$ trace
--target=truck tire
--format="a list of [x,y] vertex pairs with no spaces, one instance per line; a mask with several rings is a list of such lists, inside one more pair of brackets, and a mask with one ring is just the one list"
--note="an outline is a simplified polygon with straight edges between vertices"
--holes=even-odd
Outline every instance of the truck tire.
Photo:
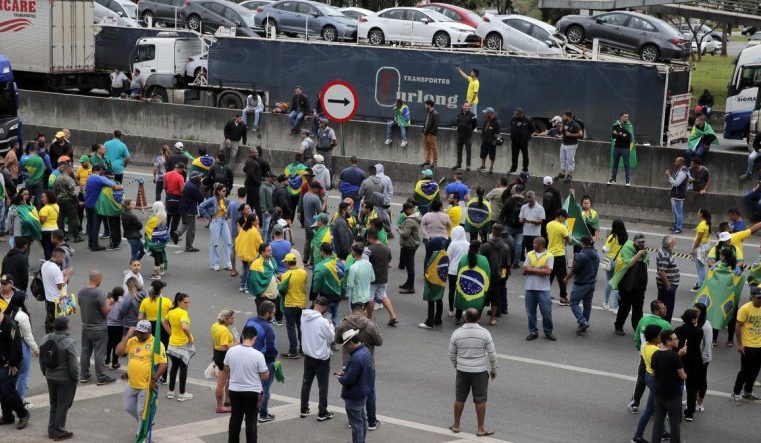
[[432,42],[433,46],[440,48],[447,48],[451,46],[451,37],[445,31],[440,31],[434,34]]
[[488,34],[484,40],[484,45],[487,49],[494,50],[501,50],[503,45],[503,40],[500,34],[496,32],[493,32]]
[[269,17],[266,21],[265,26],[266,32],[271,32],[276,35],[278,31],[277,24],[274,19],[270,18]]
[[160,86],[154,85],[148,87],[145,91],[145,96],[150,97],[155,96],[160,102],[164,103],[168,103],[168,94],[165,88]]
[[657,61],[660,57],[660,52],[658,48],[653,45],[649,44],[642,47],[640,51],[640,59],[647,62],[653,62]]
[[383,31],[377,28],[369,30],[368,37],[368,42],[373,45],[382,45],[385,41],[385,37]]
[[337,31],[335,27],[328,25],[323,28],[321,32],[321,37],[326,41],[332,42],[336,41],[337,37]]
[[584,30],[581,26],[575,25],[571,25],[566,31],[565,35],[569,42],[573,44],[582,44],[585,39],[585,34]]
[[225,93],[219,97],[218,104],[219,108],[239,110],[243,108],[243,100],[241,96],[237,93],[233,92],[228,92],[230,93]]
[[201,32],[202,32],[201,27],[201,19],[198,15],[194,14],[193,14],[188,17],[187,22],[188,28],[194,31]]

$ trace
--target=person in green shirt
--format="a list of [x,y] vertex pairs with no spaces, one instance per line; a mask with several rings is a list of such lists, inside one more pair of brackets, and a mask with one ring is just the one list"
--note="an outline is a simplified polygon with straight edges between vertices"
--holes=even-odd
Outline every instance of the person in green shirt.
[[28,177],[25,182],[26,186],[30,191],[35,206],[39,209],[41,206],[41,197],[43,189],[43,178],[45,174],[45,166],[44,161],[38,153],[38,146],[36,142],[32,142],[27,145],[28,155],[21,162],[21,166],[28,172]]
[[[667,330],[671,329],[671,324],[662,318],[667,314],[667,308],[663,302],[657,300],[653,300],[650,305],[652,314],[645,314],[638,323],[634,335],[634,345],[638,352],[640,351],[642,344],[645,339],[644,332],[647,326],[651,325],[655,325],[659,327],[663,330]],[[640,362],[634,392],[627,408],[632,414],[638,413],[640,402],[645,390],[646,385],[645,380],[645,372],[646,370],[644,361],[640,354]]]
[[357,303],[366,303],[370,301],[370,284],[375,280],[375,276],[372,264],[368,260],[363,257],[364,251],[364,244],[359,242],[352,245],[352,263],[347,259],[344,269],[348,269],[347,276],[345,279],[348,299],[350,305]]

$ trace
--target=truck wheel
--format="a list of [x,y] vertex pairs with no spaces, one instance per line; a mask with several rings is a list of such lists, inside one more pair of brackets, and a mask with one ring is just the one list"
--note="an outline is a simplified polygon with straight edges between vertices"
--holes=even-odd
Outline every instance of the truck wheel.
[[653,45],[645,45],[640,51],[640,56],[641,60],[648,62],[654,62],[658,60],[660,55],[658,48]]
[[145,92],[145,96],[154,98],[158,101],[164,103],[168,103],[168,93],[163,87],[154,85],[147,88]]
[[385,39],[385,38],[384,34],[382,30],[376,28],[369,31],[368,36],[368,41],[373,45],[380,45],[384,43]]
[[201,31],[201,18],[197,15],[193,14],[188,17],[187,22],[188,28],[194,31],[202,32]]
[[492,32],[486,36],[485,41],[484,39],[484,44],[488,49],[493,50],[501,50],[503,45],[503,41],[501,36],[497,32]]
[[321,36],[325,41],[334,42],[337,38],[337,32],[335,27],[331,26],[327,26],[322,29]]
[[226,93],[219,98],[218,106],[219,108],[240,110],[243,106],[243,102],[241,98],[238,94],[234,93]]
[[569,42],[573,44],[583,44],[585,37],[585,33],[582,27],[574,25],[569,27],[566,31],[566,36]]
[[273,34],[277,35],[277,25],[274,19],[270,18],[269,17],[266,21],[266,29]]
[[445,48],[450,47],[451,43],[451,38],[446,32],[440,31],[433,36],[433,40],[432,42],[435,47],[441,48]]

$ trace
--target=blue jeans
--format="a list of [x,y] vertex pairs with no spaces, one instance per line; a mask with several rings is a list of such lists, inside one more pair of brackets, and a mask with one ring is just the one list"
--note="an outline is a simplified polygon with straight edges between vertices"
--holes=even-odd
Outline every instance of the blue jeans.
[[223,217],[215,217],[210,224],[210,266],[212,267],[219,266],[220,260],[220,255],[218,249],[220,245],[220,237],[222,237],[222,256],[225,260],[225,268],[231,268],[231,254],[232,242],[229,224]]
[[674,217],[674,229],[681,230],[683,226],[683,210],[684,200],[671,198],[671,202],[672,210]]
[[247,287],[248,279],[251,262],[248,262],[244,260],[242,260],[241,270],[240,275],[240,288],[244,288],[244,291]]
[[4,199],[0,199],[0,232],[1,232],[5,231],[5,227],[6,207],[5,201]]
[[749,154],[748,158],[746,174],[750,176],[751,175],[753,174],[754,169],[756,160],[761,157],[761,152],[754,150]]
[[614,309],[618,307],[618,302],[619,294],[617,289],[613,290],[610,285],[610,281],[615,273],[615,268],[616,267],[612,266],[610,271],[606,271],[606,280],[605,299],[605,303],[610,305],[611,308]]
[[271,376],[268,380],[262,380],[262,395],[261,402],[259,408],[259,416],[263,418],[268,415],[268,402],[270,398],[270,392],[271,386],[275,378],[274,375],[274,362],[268,362],[267,364],[268,370]]
[[512,253],[513,263],[518,263],[521,261],[523,253],[523,234],[522,227],[513,227],[507,226],[506,229],[507,233],[512,236],[514,241]]
[[100,218],[97,214],[95,208],[87,208],[86,206],[85,210],[87,215],[87,221],[86,228],[88,239],[88,245],[90,249],[97,247],[99,243],[98,241],[100,222]]
[[399,128],[401,136],[401,141],[407,141],[407,128],[403,126],[399,126],[395,121],[389,121],[386,126],[386,139],[391,141],[394,128]]
[[744,195],[743,199],[747,209],[753,214],[761,210],[761,191],[751,191]]
[[16,383],[16,390],[21,398],[24,399],[26,390],[27,390],[30,371],[31,369],[31,359],[32,355],[30,349],[22,339],[22,352],[23,356]]
[[364,443],[367,431],[367,415],[363,404],[361,403],[347,402],[345,407],[347,415],[352,431],[352,443]]
[[706,272],[706,265],[695,258],[694,260],[696,267],[698,278],[697,284],[698,286],[702,285],[703,281],[705,280]]
[[145,254],[143,243],[142,239],[127,239],[131,249],[131,260],[140,260]]
[[642,437],[645,429],[653,413],[654,407],[654,377],[652,374],[645,372],[645,383],[649,390],[648,397],[645,409],[641,412],[637,426],[635,436]]
[[328,307],[328,309],[331,315],[331,321],[334,327],[338,324],[338,308],[339,302],[329,302]]
[[294,110],[289,113],[289,118],[291,125],[291,129],[295,130],[304,118],[304,113],[302,112],[298,112]]
[[630,180],[630,157],[631,153],[629,148],[614,148],[613,159],[613,164],[611,176],[611,180],[616,180],[618,169],[622,158],[623,160],[625,176],[627,184]]
[[[592,309],[592,303],[595,287],[595,283],[590,283],[592,284],[580,285],[574,284],[570,297],[570,307],[572,312],[576,318],[579,325],[588,325]],[[582,310],[579,305],[581,303],[584,309]]]
[[710,144],[699,144],[694,147],[691,151],[690,149],[686,149],[685,154],[685,160],[688,165],[693,157],[697,157],[701,159],[707,154],[710,148]]
[[248,128],[248,116],[251,114],[255,115],[254,116],[254,122],[253,129],[257,129],[259,125],[260,118],[260,114],[264,111],[263,107],[261,108],[255,108],[254,111],[248,112],[245,111],[245,108],[241,113],[241,114],[243,121],[247,126]]
[[284,314],[289,343],[289,354],[296,354],[301,348],[299,345],[301,338],[300,318],[301,318],[302,309],[297,307],[284,307]]
[[269,229],[272,216],[271,212],[263,212],[262,215],[261,232],[263,233],[264,241],[267,243],[271,242],[271,230]]
[[371,373],[370,386],[370,390],[367,397],[366,404],[366,412],[367,414],[366,418],[369,424],[373,424],[377,421],[376,410],[376,400],[375,377],[375,373],[374,369]]
[[538,304],[542,317],[542,323],[545,336],[552,334],[553,329],[552,318],[552,305],[550,291],[534,290],[526,290],[525,297],[525,304],[528,321],[528,326],[530,334],[538,334],[536,309]]

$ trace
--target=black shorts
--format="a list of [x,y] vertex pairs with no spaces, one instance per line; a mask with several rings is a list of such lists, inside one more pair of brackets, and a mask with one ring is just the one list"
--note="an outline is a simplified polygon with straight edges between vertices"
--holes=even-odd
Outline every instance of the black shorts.
[[224,361],[227,351],[222,351],[214,349],[213,354],[213,361],[215,365],[220,371],[224,370]]
[[478,373],[470,373],[457,370],[456,377],[456,401],[463,403],[466,401],[471,390],[473,394],[473,402],[476,404],[486,403],[487,399],[487,392],[489,377],[489,373],[485,371]]
[[484,160],[488,157],[491,161],[495,161],[496,151],[496,146],[493,144],[482,142],[480,149],[480,159]]

